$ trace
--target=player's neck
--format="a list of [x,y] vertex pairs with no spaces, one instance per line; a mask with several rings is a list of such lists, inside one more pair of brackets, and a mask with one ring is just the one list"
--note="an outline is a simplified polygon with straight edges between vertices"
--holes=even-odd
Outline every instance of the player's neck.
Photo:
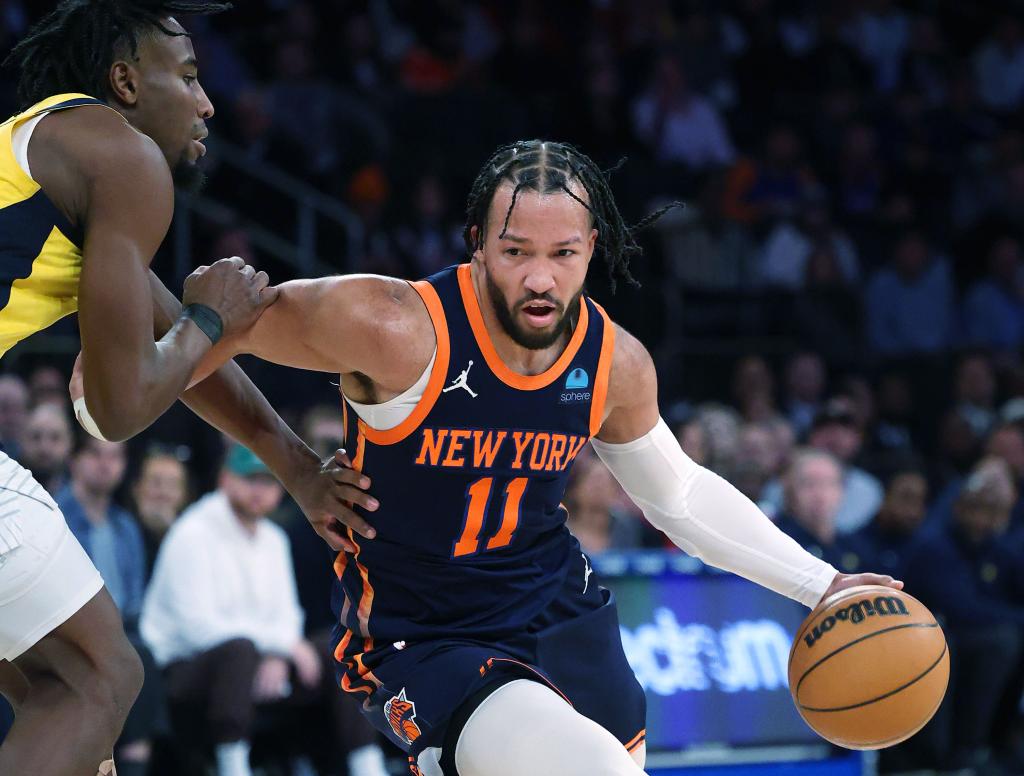
[[522,346],[509,335],[495,313],[493,301],[487,293],[484,280],[479,274],[474,265],[472,273],[473,287],[477,301],[488,335],[495,350],[507,367],[517,373],[524,375],[536,375],[541,374],[551,367],[565,350],[571,338],[575,325],[567,327],[565,331],[551,346],[543,349],[533,349]]

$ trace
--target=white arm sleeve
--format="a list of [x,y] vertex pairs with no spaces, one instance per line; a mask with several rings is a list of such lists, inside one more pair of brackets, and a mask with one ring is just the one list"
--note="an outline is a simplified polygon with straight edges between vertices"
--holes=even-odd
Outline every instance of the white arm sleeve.
[[737,574],[810,607],[817,604],[837,573],[833,567],[807,552],[775,526],[750,500],[724,479],[690,460],[664,421],[660,418],[658,424],[645,436],[625,444],[607,444],[595,438],[591,442],[598,455],[651,523],[662,531],[681,549],[709,564]]

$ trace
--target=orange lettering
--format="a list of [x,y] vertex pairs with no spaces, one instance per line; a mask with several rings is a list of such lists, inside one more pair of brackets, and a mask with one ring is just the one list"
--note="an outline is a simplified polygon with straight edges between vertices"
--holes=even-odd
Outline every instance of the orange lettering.
[[486,477],[475,482],[468,489],[469,502],[467,508],[462,536],[453,546],[452,558],[476,553],[479,543],[478,538],[482,527],[490,497],[492,478]]
[[523,477],[512,480],[506,487],[505,500],[502,523],[498,533],[489,540],[485,547],[489,550],[506,546],[511,542],[518,525],[521,501],[528,482],[528,478]]
[[507,434],[504,430],[496,433],[492,431],[483,432],[478,430],[473,432],[474,450],[474,467],[481,468],[481,463],[486,468],[492,467],[496,456]]
[[521,432],[517,431],[513,433],[513,440],[515,445],[516,453],[515,459],[512,465],[513,470],[522,468],[521,458],[530,442],[535,435],[535,432]]
[[550,455],[545,470],[550,471],[559,471],[561,468],[561,461],[566,449],[568,442],[568,436],[561,434],[553,434]]
[[584,445],[587,441],[587,438],[582,436],[578,436],[571,440],[569,450],[565,457],[561,470],[565,471],[579,453]]
[[436,438],[434,430],[430,429],[423,429],[423,443],[420,451],[415,463],[420,465],[424,464],[429,456],[431,466],[437,466],[443,446],[444,441],[448,433],[448,429],[438,430]]
[[465,459],[460,455],[456,459],[456,455],[462,453],[462,446],[467,439],[471,436],[471,432],[467,430],[460,430],[456,429],[451,431],[450,440],[447,454],[441,466],[450,467],[462,467],[465,463]]
[[[535,471],[544,469],[547,456],[551,443],[551,435],[547,433],[538,433],[535,440],[530,461],[530,468]],[[543,450],[538,457],[538,451]],[[540,447],[543,440],[543,448]]]

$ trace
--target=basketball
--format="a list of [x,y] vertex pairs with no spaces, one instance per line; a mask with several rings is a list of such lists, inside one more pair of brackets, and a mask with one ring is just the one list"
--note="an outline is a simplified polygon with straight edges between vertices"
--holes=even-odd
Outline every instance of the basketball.
[[788,672],[790,690],[799,713],[811,728],[828,741],[850,749],[879,749],[904,741],[921,729],[935,713],[946,691],[949,674],[949,654],[943,631],[930,611],[910,594],[883,586],[860,586],[843,590],[825,600],[802,622],[790,652]]

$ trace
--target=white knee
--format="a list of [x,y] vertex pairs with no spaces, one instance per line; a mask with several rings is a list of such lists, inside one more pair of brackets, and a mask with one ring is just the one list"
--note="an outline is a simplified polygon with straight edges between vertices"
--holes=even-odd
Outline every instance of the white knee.
[[540,776],[641,776],[644,772],[611,733],[577,712],[551,689],[533,680],[514,680],[498,689],[477,708],[466,723],[456,746],[455,761],[461,776],[521,776],[525,774]]

